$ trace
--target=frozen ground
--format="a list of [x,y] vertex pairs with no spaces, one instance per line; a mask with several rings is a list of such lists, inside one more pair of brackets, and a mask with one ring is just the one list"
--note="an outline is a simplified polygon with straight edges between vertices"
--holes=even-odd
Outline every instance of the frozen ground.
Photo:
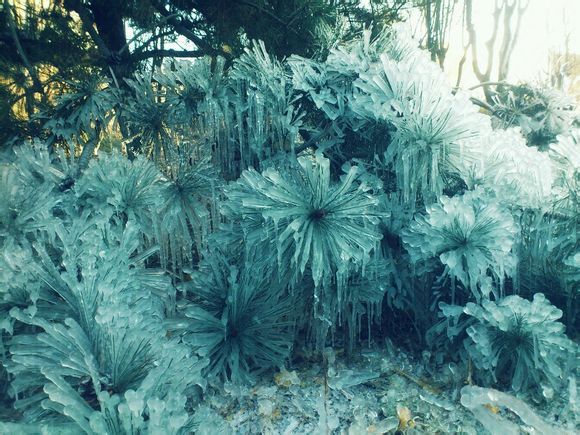
[[574,402],[569,400],[569,391],[542,403],[533,403],[529,397],[525,399],[534,409],[522,409],[522,404],[511,396],[507,397],[511,410],[492,399],[487,400],[490,390],[471,390],[472,400],[483,402],[483,406],[472,406],[479,416],[478,420],[471,411],[460,403],[461,391],[467,378],[466,371],[452,365],[431,376],[421,361],[414,361],[393,346],[387,346],[381,350],[364,350],[349,360],[328,350],[322,363],[308,361],[308,356],[291,370],[263,376],[253,388],[244,388],[226,384],[223,392],[206,395],[205,406],[198,411],[199,433],[209,434],[224,433],[255,434],[366,434],[395,433],[455,433],[478,434],[487,432],[479,420],[483,420],[494,433],[578,433],[577,413]]
[[[210,435],[229,434],[349,434],[414,434],[418,433],[439,434],[455,433],[470,434],[526,434],[559,435],[580,433],[575,379],[569,380],[568,388],[547,400],[536,401],[530,396],[519,399],[496,391],[476,388],[465,388],[468,374],[465,368],[449,364],[432,374],[424,362],[415,360],[388,342],[380,349],[367,349],[356,352],[350,359],[328,348],[322,360],[303,353],[289,370],[264,373],[252,387],[231,384],[209,387],[200,406],[195,413],[196,434]],[[8,423],[0,423],[0,434],[20,435],[41,434],[53,435],[78,433],[78,428],[66,425],[18,426]]]

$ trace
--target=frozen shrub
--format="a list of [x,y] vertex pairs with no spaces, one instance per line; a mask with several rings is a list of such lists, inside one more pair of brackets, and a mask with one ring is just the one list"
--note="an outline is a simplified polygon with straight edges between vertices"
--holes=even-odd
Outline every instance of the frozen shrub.
[[176,274],[180,274],[183,268],[192,268],[196,258],[200,256],[206,245],[208,236],[212,227],[218,219],[218,213],[215,199],[221,183],[207,156],[199,157],[194,154],[185,154],[169,159],[165,169],[167,176],[166,188],[163,192],[162,207],[158,212],[154,212],[154,224],[157,242],[160,246],[160,253],[161,263],[164,268],[171,268]]
[[164,272],[142,266],[151,251],[140,252],[139,234],[135,226],[130,223],[123,229],[112,227],[108,221],[89,221],[78,217],[71,228],[59,227],[56,231],[63,255],[53,259],[40,244],[34,245],[38,255],[29,271],[41,284],[34,301],[34,309],[14,306],[9,314],[20,325],[29,325],[28,329],[21,328],[11,339],[9,345],[10,358],[4,364],[12,376],[9,393],[17,399],[15,405],[33,419],[53,414],[70,417],[84,430],[98,408],[103,409],[105,398],[128,394],[131,389],[137,391],[144,399],[153,398],[163,399],[170,394],[182,394],[195,384],[203,385],[200,374],[207,363],[184,346],[166,337],[163,322],[164,314],[173,297],[174,290]]
[[[299,283],[306,272],[310,273],[314,284],[313,307],[315,316],[326,325],[334,325],[349,302],[347,278],[359,272],[363,274],[381,237],[378,231],[379,216],[378,197],[373,194],[373,184],[366,181],[362,170],[356,166],[348,167],[338,182],[331,182],[330,161],[321,155],[301,157],[278,162],[279,169],[272,167],[260,173],[252,169],[245,171],[239,181],[231,185],[226,193],[229,199],[226,205],[229,214],[240,217],[246,236],[246,240],[251,250],[253,243],[277,256],[277,266],[280,276],[287,275],[292,287]],[[317,333],[319,342],[323,341],[326,333],[318,329]]]
[[379,66],[361,75],[354,84],[360,92],[354,95],[353,110],[374,119],[385,121],[394,127],[395,133],[384,154],[385,163],[392,167],[396,175],[397,186],[403,194],[404,201],[413,202],[419,197],[428,202],[432,202],[434,198],[442,193],[450,176],[459,172],[456,166],[457,161],[470,155],[464,145],[465,141],[490,131],[489,120],[479,113],[477,109],[463,93],[452,95],[441,71],[435,71],[411,60],[396,62],[382,54]]
[[243,218],[260,215],[265,222],[274,224],[275,231],[262,237],[275,238],[279,257],[289,249],[290,253],[290,266],[298,278],[309,266],[316,286],[325,280],[347,275],[351,266],[362,267],[368,262],[370,253],[380,239],[376,226],[378,222],[378,198],[371,193],[371,186],[361,181],[359,168],[355,166],[349,168],[338,183],[331,183],[330,161],[322,156],[306,156],[298,158],[298,164],[289,170],[279,171],[271,167],[260,173],[252,169],[244,172],[240,180],[228,189],[229,207]]
[[161,173],[154,164],[143,157],[139,157],[133,161],[118,153],[108,154],[103,154],[97,159],[92,161],[75,186],[75,191],[82,203],[92,208],[94,213],[117,218],[122,222],[132,221],[136,223],[143,232],[147,234],[152,226],[152,217],[153,211],[162,206],[162,201],[164,197],[164,179]]
[[224,258],[215,253],[211,258],[201,263],[199,270],[194,273],[191,282],[181,288],[190,296],[182,301],[178,310],[179,317],[167,321],[170,330],[179,332],[184,342],[201,354],[208,357],[210,361],[207,373],[238,382],[251,380],[252,372],[283,365],[290,352],[293,340],[292,327],[292,299],[284,294],[284,289],[269,282],[258,268],[250,268],[245,272],[240,272]]
[[478,299],[489,295],[480,293],[479,287],[489,274],[502,284],[506,274],[510,276],[514,269],[516,258],[512,250],[518,231],[512,215],[479,188],[454,197],[441,196],[438,203],[428,206],[425,214],[417,215],[403,235],[403,241],[414,262],[437,257],[445,267],[448,274],[457,279]]
[[580,163],[580,129],[576,128],[571,130],[566,134],[559,135],[556,142],[550,145],[550,155],[552,160],[554,176],[553,200],[555,207],[555,211],[569,217],[575,216],[580,205]]
[[511,85],[498,87],[498,92],[494,97],[491,113],[497,123],[502,127],[520,126],[529,145],[545,148],[559,135],[572,128],[575,117],[575,102],[573,98],[553,88],[542,86],[533,86],[529,84],[521,84],[515,86]]
[[465,146],[472,150],[471,159],[456,162],[463,178],[470,189],[478,185],[493,193],[499,202],[513,209],[518,208],[549,209],[551,202],[550,195],[554,179],[551,161],[548,154],[527,146],[525,139],[517,128],[512,128],[505,130],[499,129],[472,140],[465,142]]
[[505,297],[496,302],[485,300],[479,305],[469,302],[463,312],[475,319],[476,323],[467,328],[468,337],[465,342],[465,347],[477,368],[491,375],[493,381],[509,383],[513,389],[517,391],[539,386],[546,381],[555,387],[559,386],[566,373],[565,367],[578,351],[578,346],[567,338],[564,332],[564,325],[558,321],[562,316],[562,311],[550,304],[543,294],[537,292],[531,302],[515,295]]

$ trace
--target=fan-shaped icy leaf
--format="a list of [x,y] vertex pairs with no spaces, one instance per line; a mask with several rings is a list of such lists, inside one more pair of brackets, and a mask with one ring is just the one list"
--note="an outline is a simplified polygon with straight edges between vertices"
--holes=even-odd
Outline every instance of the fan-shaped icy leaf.
[[21,179],[26,185],[35,186],[41,186],[47,183],[58,187],[60,191],[64,191],[61,185],[72,173],[72,167],[69,160],[64,157],[63,150],[56,150],[52,153],[49,152],[49,145],[36,138],[21,145],[12,147],[0,156],[0,160],[14,165],[18,172]]
[[45,285],[46,291],[38,295],[68,311],[67,317],[74,317],[85,329],[90,330],[99,307],[112,306],[121,301],[145,311],[152,315],[159,315],[172,292],[171,286],[164,274],[154,269],[142,269],[143,262],[156,251],[152,250],[141,250],[140,235],[135,225],[129,223],[124,231],[112,226],[107,222],[87,220],[86,213],[80,218],[75,219],[69,227],[61,226],[54,227],[58,236],[57,240],[62,248],[62,256],[53,259],[41,244],[34,244],[38,255],[38,261],[33,264],[34,276]]
[[99,393],[97,398],[100,410],[91,409],[77,392],[70,388],[64,379],[47,371],[46,376],[51,382],[44,386],[51,400],[47,406],[74,420],[77,426],[77,432],[81,430],[88,434],[104,435],[113,434],[125,435],[166,433],[174,435],[181,433],[192,424],[191,418],[185,409],[186,397],[178,393],[174,393],[163,399],[155,397],[148,398],[130,389],[121,395],[116,394],[112,395],[105,391]]
[[[316,146],[323,150],[331,148],[335,151],[344,141],[345,132],[352,130],[356,131],[359,136],[363,136],[374,129],[369,124],[366,116],[362,116],[353,109],[350,104],[353,98],[353,82],[362,74],[373,68],[380,54],[384,51],[386,42],[390,38],[386,32],[378,36],[375,40],[371,40],[371,29],[366,29],[361,36],[348,43],[338,45],[331,50],[324,62],[319,62],[297,56],[291,56],[287,62],[291,69],[293,82],[295,88],[306,93],[318,109],[322,112],[329,122],[318,126],[310,141],[317,140]],[[324,144],[322,138],[328,143]]]
[[442,196],[439,203],[428,206],[426,215],[417,215],[403,235],[403,240],[414,262],[434,257],[438,257],[450,275],[455,277],[479,299],[480,295],[478,287],[490,272],[502,284],[505,275],[510,276],[513,272],[516,259],[511,250],[518,232],[512,216],[495,201],[485,195],[481,188],[452,198]]
[[562,315],[562,311],[551,305],[541,293],[536,293],[532,302],[515,295],[506,297],[496,302],[485,300],[479,305],[468,303],[463,312],[479,321],[467,329],[469,337],[464,344],[477,367],[492,374],[494,379],[510,382],[515,391],[539,386],[541,382],[547,381],[557,387],[565,377],[565,366],[569,356],[577,355],[578,345],[569,340],[564,333],[564,325],[558,321]]
[[[108,81],[96,75],[79,81],[66,81],[67,91],[58,98],[55,106],[50,112],[40,115],[49,119],[43,126],[53,134],[52,141],[56,141],[63,138],[70,147],[71,156],[79,151],[75,148],[83,142],[82,138],[83,134],[91,134],[106,126],[113,115],[112,111],[117,101]],[[97,136],[94,140],[98,140]]]
[[331,49],[325,61],[319,62],[295,56],[290,57],[288,61],[293,73],[293,83],[296,89],[307,92],[317,108],[321,109],[331,121],[345,122],[359,131],[364,122],[356,108],[352,111],[349,104],[353,97],[353,83],[361,75],[375,69],[381,54],[387,52],[399,61],[403,53],[409,56],[417,51],[417,44],[399,32],[385,30],[375,38],[371,38],[372,29],[365,29],[361,36]]
[[274,223],[275,231],[265,236],[275,239],[278,247],[279,267],[283,267],[281,255],[291,245],[292,256],[289,261],[297,277],[303,273],[308,265],[311,269],[315,283],[319,285],[322,280],[331,278],[334,273],[346,274],[350,264],[360,267],[366,263],[370,252],[381,237],[376,230],[378,199],[370,193],[370,187],[359,180],[359,168],[352,166],[337,184],[331,183],[329,161],[323,156],[298,158],[297,170],[280,172],[272,168],[267,169],[261,174],[252,169],[244,172],[239,182],[233,184],[227,192],[231,208],[241,215],[242,219],[261,214],[265,221]]
[[[291,319],[292,307],[290,298],[283,296],[283,288],[272,288],[266,277],[262,275],[260,270],[250,268],[247,273],[241,274],[225,261],[217,261],[213,258],[209,258],[202,263],[202,267],[193,279],[191,302],[183,304],[179,311],[182,317],[174,319],[170,319],[167,323],[170,330],[182,331],[183,341],[210,359],[209,372],[237,381],[246,381],[250,379],[250,372],[257,369],[263,369],[283,364],[289,353],[293,340]],[[204,276],[207,280],[204,288],[202,281]]]
[[[13,338],[10,345],[11,359],[7,364],[7,369],[14,377],[10,387],[15,394],[21,395],[21,401],[26,402],[29,407],[32,403],[27,396],[30,392],[34,393],[43,384],[31,384],[28,372],[32,371],[38,374],[43,370],[47,370],[73,380],[71,384],[79,386],[88,383],[99,391],[101,387],[101,377],[99,373],[98,361],[94,354],[94,348],[91,340],[74,320],[68,318],[65,325],[52,323],[25,315],[16,309],[12,309],[11,315],[19,321],[37,326],[41,328],[46,332],[35,335],[18,335]],[[43,400],[42,395],[35,400]]]

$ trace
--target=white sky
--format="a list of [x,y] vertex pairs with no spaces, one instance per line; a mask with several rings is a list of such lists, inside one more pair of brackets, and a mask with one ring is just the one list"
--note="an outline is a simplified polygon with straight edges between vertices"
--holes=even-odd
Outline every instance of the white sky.
[[[580,54],[580,0],[529,0],[529,5],[523,16],[518,39],[510,63],[509,81],[515,83],[519,81],[534,81],[545,76],[548,69],[549,50],[563,52],[567,35],[569,36],[569,51]],[[494,0],[473,0],[473,18],[478,36],[478,54],[481,58],[480,63],[483,67],[487,53],[484,44],[491,35],[493,27],[493,16]],[[456,19],[453,24],[450,36],[449,50],[445,64],[445,69],[454,85],[458,63],[463,53],[464,34],[461,21],[463,0],[459,0],[456,7]],[[469,57],[464,68],[464,73],[461,85],[464,88],[478,83],[472,71]],[[499,44],[501,35],[496,40],[496,49]],[[497,58],[493,64],[497,66]],[[415,17],[411,22],[417,22]]]

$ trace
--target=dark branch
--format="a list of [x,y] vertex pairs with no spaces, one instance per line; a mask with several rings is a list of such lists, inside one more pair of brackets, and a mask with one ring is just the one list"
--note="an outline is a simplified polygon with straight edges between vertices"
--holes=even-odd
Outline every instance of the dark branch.
[[132,60],[136,62],[146,59],[156,57],[173,57],[188,58],[201,57],[207,54],[203,51],[199,50],[185,50],[185,51],[166,49],[156,49],[150,50],[143,51],[136,53],[132,56]]
[[95,21],[90,11],[78,0],[65,0],[65,7],[78,13],[80,17],[84,29],[91,37],[97,46],[102,56],[108,60],[111,56],[111,52],[95,28]]
[[188,28],[187,22],[179,19],[169,12],[161,2],[157,1],[152,1],[151,3],[156,9],[174,29],[178,33],[187,38],[207,54],[216,55],[224,55],[223,51],[217,50],[193,32],[193,29]]
[[20,42],[20,41],[13,16],[13,11],[7,0],[4,0],[4,8],[6,12],[6,16],[9,29],[18,53],[25,67],[28,71],[33,83],[33,90],[41,94],[43,93],[43,87],[41,82],[37,74],[36,70],[30,62]]

